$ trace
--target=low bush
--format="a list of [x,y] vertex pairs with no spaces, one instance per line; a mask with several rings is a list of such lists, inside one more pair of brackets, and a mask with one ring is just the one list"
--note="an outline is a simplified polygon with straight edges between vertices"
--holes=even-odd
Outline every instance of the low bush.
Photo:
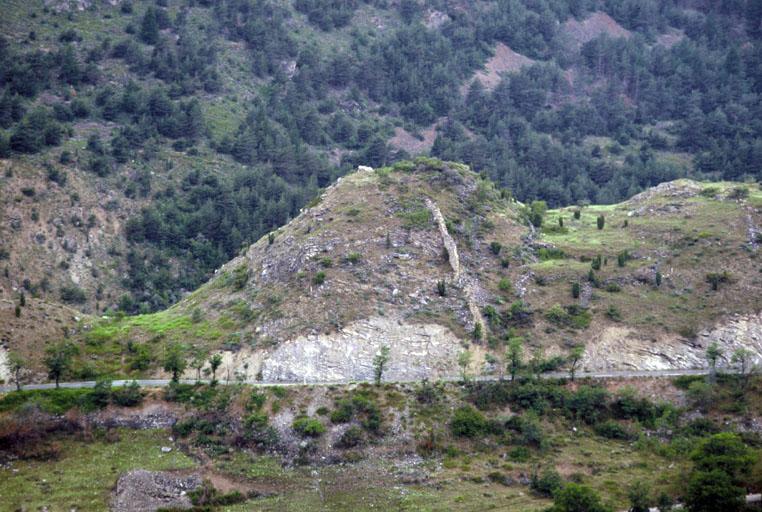
[[563,487],[563,480],[560,474],[553,468],[546,468],[540,474],[536,473],[532,474],[530,482],[530,489],[542,497],[552,498],[557,491]]
[[337,443],[339,447],[344,448],[353,448],[362,445],[365,441],[364,434],[361,428],[356,426],[351,426],[342,434]]
[[489,423],[485,416],[473,407],[469,406],[463,406],[456,409],[450,425],[453,434],[460,437],[465,437],[472,438],[486,434],[488,430]]
[[129,385],[112,390],[111,394],[113,402],[117,405],[127,407],[132,407],[140,404],[143,399],[143,393],[140,387],[136,381],[132,381]]
[[610,420],[597,424],[594,428],[595,432],[599,435],[608,439],[627,440],[631,439],[633,436],[624,426],[612,420]]
[[318,437],[326,431],[326,427],[317,419],[304,416],[294,420],[292,427],[299,435],[306,437]]

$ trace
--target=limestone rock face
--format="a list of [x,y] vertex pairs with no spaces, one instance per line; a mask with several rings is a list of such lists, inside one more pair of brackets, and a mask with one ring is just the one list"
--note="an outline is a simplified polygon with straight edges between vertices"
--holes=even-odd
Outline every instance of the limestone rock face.
[[672,335],[661,339],[643,339],[634,329],[623,327],[614,327],[604,330],[596,341],[588,346],[583,367],[589,371],[614,369],[621,370],[656,370],[704,368],[708,365],[705,356],[707,347],[712,343],[717,343],[722,353],[718,367],[731,367],[733,352],[742,347],[752,352],[752,364],[762,364],[762,313],[747,315],[735,315],[711,328],[701,331],[694,340]]
[[400,381],[456,375],[455,363],[460,345],[456,336],[448,328],[434,324],[407,324],[391,318],[373,317],[353,323],[337,333],[304,336],[282,343],[262,363],[261,374],[264,381],[301,381],[308,382],[369,380],[373,378],[373,358],[385,344],[391,349],[388,367],[384,373],[384,379]]

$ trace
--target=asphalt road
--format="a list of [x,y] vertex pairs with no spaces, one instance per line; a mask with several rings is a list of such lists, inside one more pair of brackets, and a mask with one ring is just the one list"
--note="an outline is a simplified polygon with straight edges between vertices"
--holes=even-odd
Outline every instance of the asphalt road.
[[[616,379],[639,378],[661,378],[708,374],[709,369],[672,369],[670,370],[618,370],[595,372],[577,372],[576,379]],[[256,386],[266,387],[271,386],[293,386],[312,385],[319,386],[342,385],[364,381],[291,382],[235,381],[220,380],[219,383],[224,385],[241,383]],[[170,384],[170,379],[136,379],[137,383],[142,387],[164,387]],[[96,381],[82,381],[78,382],[60,382],[60,388],[89,388],[95,385]],[[22,390],[54,389],[56,384],[52,383],[29,384],[23,385]],[[569,378],[569,372],[551,372],[540,375],[544,379]],[[494,376],[480,376],[472,379],[478,381],[497,381],[500,377]],[[118,387],[130,384],[133,380],[112,380],[112,386]],[[0,393],[15,391],[15,385],[0,385]],[[455,382],[461,380],[458,376],[449,378],[437,379],[438,381]],[[406,381],[384,381],[395,383],[407,383],[420,382],[420,380],[410,380]],[[193,384],[198,381],[192,379],[181,379],[181,383]],[[207,379],[201,382],[209,382]],[[722,370],[728,372],[727,368]]]

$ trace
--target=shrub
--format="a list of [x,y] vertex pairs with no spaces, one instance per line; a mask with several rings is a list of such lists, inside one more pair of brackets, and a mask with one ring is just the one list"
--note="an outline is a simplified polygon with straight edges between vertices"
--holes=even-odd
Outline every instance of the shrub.
[[246,417],[244,420],[244,425],[249,429],[261,429],[267,426],[269,420],[267,414],[258,412],[254,412]]
[[359,446],[363,444],[365,440],[364,435],[362,429],[356,426],[351,426],[342,434],[338,441],[337,445],[342,448],[351,448]]
[[267,400],[267,396],[258,392],[257,390],[253,390],[250,396],[249,404],[249,408],[254,410],[258,410],[262,408]]
[[495,256],[499,255],[502,249],[502,245],[500,242],[494,241],[490,243],[490,250]]
[[512,284],[508,278],[502,277],[498,283],[498,288],[501,292],[506,293],[511,293],[513,288]]
[[445,297],[447,292],[446,287],[446,283],[444,280],[441,280],[437,281],[437,290],[438,294],[442,297]]
[[303,416],[295,419],[291,427],[299,434],[306,437],[318,437],[326,431],[326,427],[317,419]]
[[314,284],[318,286],[322,285],[325,281],[326,277],[326,273],[323,271],[318,271],[314,276],[312,281],[313,283]]
[[538,250],[538,257],[541,261],[545,261],[557,259],[563,259],[566,257],[565,253],[562,249],[554,248],[547,248],[543,247]]
[[610,509],[601,504],[599,496],[590,488],[586,486],[574,483],[568,483],[556,492],[553,505],[547,512],[610,512]]
[[349,400],[342,400],[337,403],[336,409],[330,414],[330,418],[331,422],[335,424],[342,423],[346,423],[352,420],[354,413],[354,408],[352,402]]
[[532,474],[530,482],[530,488],[536,493],[541,496],[551,498],[563,485],[563,480],[559,473],[553,468],[547,468],[539,474],[536,473]]
[[356,264],[360,262],[362,258],[361,254],[357,252],[353,252],[349,254],[348,254],[346,258],[346,262],[352,264]]
[[736,199],[738,200],[747,198],[749,194],[749,188],[745,186],[740,186],[732,189],[728,194],[728,199]]
[[72,303],[81,304],[87,301],[87,297],[84,291],[80,288],[72,284],[73,285],[62,286],[60,290],[60,296],[62,300],[66,303]]
[[620,310],[614,305],[609,305],[606,312],[607,317],[614,321],[620,321],[622,320],[622,316]]
[[610,439],[627,440],[632,438],[631,433],[620,424],[612,420],[608,420],[595,426],[595,432],[601,436]]
[[113,402],[119,406],[128,407],[132,407],[140,404],[143,399],[143,394],[137,381],[132,381],[129,385],[113,390],[111,394]]
[[602,214],[598,216],[596,221],[598,230],[602,230],[604,228],[605,222],[605,218]]
[[346,398],[341,400],[336,403],[336,409],[331,413],[330,418],[331,422],[335,424],[340,423],[347,423],[353,420],[356,416],[360,418],[363,428],[371,432],[376,432],[380,429],[381,423],[381,413],[379,408],[368,394],[360,392],[354,395],[350,398]]
[[564,407],[568,414],[577,419],[582,420],[589,424],[595,424],[607,411],[607,400],[608,394],[605,389],[588,386],[580,386],[576,392],[568,395],[564,400]]
[[581,287],[579,283],[580,282],[573,282],[571,288],[571,293],[573,298],[579,298],[581,293]]
[[557,304],[548,309],[545,314],[546,319],[552,323],[562,327],[581,328],[585,328],[589,326],[592,317],[589,311],[576,305],[571,305],[564,308]]
[[731,275],[726,271],[720,272],[722,273],[714,272],[706,274],[706,280],[711,286],[712,290],[718,290],[720,284],[727,283],[731,281]]
[[473,438],[486,433],[488,428],[488,422],[484,415],[471,406],[466,405],[458,408],[455,412],[450,425],[453,434],[460,437],[466,437]]

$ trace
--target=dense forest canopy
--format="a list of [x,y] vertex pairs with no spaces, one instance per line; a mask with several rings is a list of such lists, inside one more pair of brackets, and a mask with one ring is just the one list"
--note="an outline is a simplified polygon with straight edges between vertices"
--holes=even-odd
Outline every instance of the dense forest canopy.
[[[293,217],[319,189],[358,164],[382,165],[408,154],[390,141],[397,127],[415,135],[436,128],[431,155],[467,163],[524,201],[543,199],[551,206],[585,202],[612,203],[658,183],[686,175],[737,180],[762,178],[762,0],[703,2],[640,0],[501,0],[460,3],[443,0],[296,0],[292,3],[268,0],[125,0],[117,6],[92,6],[89,13],[51,11],[46,7],[32,13],[36,19],[52,20],[25,34],[7,30],[0,42],[0,157],[41,158],[54,168],[75,165],[129,196],[148,200],[144,210],[126,223],[124,235],[130,244],[124,286],[133,292],[120,302],[127,312],[163,308],[197,285],[244,246]],[[491,58],[498,43],[532,60],[491,86],[470,78]],[[197,165],[157,188],[149,173],[173,168],[166,151],[191,158],[210,153],[229,160],[224,172],[212,172]],[[81,122],[98,123],[110,129],[89,136],[86,150],[71,154],[65,147]],[[77,24],[84,16],[97,16],[109,30],[89,32]],[[224,114],[209,107],[220,97],[235,102]],[[605,31],[584,21],[592,19],[610,23]]]

